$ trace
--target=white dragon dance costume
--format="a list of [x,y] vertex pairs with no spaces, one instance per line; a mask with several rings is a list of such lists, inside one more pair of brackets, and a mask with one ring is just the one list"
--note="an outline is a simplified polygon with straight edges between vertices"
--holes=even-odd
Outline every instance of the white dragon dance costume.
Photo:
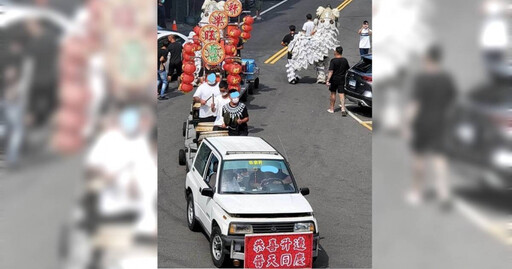
[[329,60],[329,50],[333,50],[340,44],[337,38],[339,32],[337,28],[336,21],[339,16],[339,9],[333,9],[329,6],[325,8],[321,6],[317,9],[315,22],[316,30],[315,34],[309,37],[302,32],[297,33],[288,46],[288,51],[292,53],[292,57],[286,66],[287,70],[287,77],[289,82],[291,82],[299,77],[297,71],[308,68],[308,66],[314,64],[317,72],[317,83],[326,83],[326,69],[328,68]]

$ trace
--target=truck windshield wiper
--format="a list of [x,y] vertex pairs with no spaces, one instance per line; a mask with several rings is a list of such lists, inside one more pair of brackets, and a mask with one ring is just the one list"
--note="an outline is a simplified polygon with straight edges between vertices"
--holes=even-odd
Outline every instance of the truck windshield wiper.
[[234,191],[225,191],[221,194],[249,194],[248,192]]

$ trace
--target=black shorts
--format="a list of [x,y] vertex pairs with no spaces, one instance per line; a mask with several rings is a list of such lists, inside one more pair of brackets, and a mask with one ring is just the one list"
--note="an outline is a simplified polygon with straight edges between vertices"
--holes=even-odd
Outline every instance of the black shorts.
[[329,87],[329,91],[332,92],[338,92],[339,94],[343,94],[345,93],[344,86],[343,84],[335,84],[331,83]]

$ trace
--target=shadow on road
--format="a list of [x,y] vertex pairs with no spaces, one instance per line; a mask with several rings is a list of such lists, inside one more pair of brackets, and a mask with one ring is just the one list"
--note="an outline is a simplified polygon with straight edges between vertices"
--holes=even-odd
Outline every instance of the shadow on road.
[[249,134],[256,134],[261,132],[265,130],[262,128],[257,128],[250,126],[249,127]]
[[512,207],[510,206],[512,203],[512,197],[510,191],[501,191],[495,190],[488,188],[467,188],[463,189],[455,190],[455,194],[460,197],[467,201],[478,205],[484,207],[491,209],[489,210],[500,212],[500,214],[508,215],[512,214]]
[[317,259],[313,264],[313,268],[328,268],[329,266],[329,257],[325,250],[322,246],[323,245],[319,244],[319,251]]

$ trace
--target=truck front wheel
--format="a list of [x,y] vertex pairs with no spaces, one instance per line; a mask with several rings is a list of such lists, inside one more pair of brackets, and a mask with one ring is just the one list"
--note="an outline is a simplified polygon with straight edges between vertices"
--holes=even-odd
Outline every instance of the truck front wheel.
[[215,226],[214,226],[212,230],[212,233],[210,239],[210,245],[212,260],[215,266],[219,268],[224,267],[229,259],[224,252],[224,243],[221,236],[221,232],[219,227]]
[[197,231],[198,229],[198,224],[195,215],[195,211],[193,197],[192,193],[190,193],[187,197],[187,222],[188,226],[191,231]]

